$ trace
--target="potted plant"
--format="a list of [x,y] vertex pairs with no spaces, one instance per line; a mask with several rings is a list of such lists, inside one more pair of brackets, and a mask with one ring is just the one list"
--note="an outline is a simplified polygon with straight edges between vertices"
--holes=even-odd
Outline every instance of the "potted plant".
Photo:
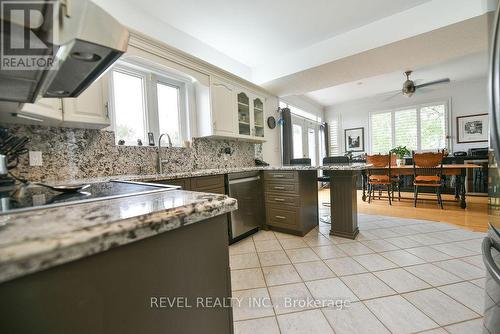
[[405,156],[410,155],[411,152],[409,150],[406,146],[398,146],[389,151],[390,154],[395,154],[397,157],[396,162],[397,166],[400,166],[405,165]]

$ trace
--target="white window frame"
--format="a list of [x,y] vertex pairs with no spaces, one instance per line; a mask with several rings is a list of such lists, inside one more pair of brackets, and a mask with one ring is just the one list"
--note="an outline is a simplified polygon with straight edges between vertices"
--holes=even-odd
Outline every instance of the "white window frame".
[[[337,114],[332,117],[331,117],[327,123],[328,123],[329,127],[329,131],[328,135],[330,140],[329,146],[327,149],[328,151],[326,156],[337,156],[342,155],[343,151],[342,140],[340,133],[341,135],[341,120],[340,115]],[[337,150],[335,151],[334,152],[333,145],[333,138],[337,144]],[[335,138],[332,137],[332,133],[334,129],[336,134]]]
[[373,114],[387,113],[391,112],[391,141],[392,147],[396,147],[395,138],[395,119],[394,115],[399,111],[411,109],[417,109],[417,146],[416,151],[422,151],[421,146],[421,124],[420,120],[421,114],[420,110],[425,107],[439,105],[444,105],[445,111],[445,144],[448,151],[451,147],[450,135],[451,131],[451,99],[447,100],[439,100],[431,101],[414,105],[403,106],[395,108],[371,112],[369,114],[368,127],[368,131],[370,142],[370,153],[373,154],[373,140],[372,136],[373,132],[371,119]]
[[[140,78],[143,82],[142,89],[143,87],[142,97],[143,95],[143,123],[145,127],[144,132],[143,138],[139,138],[144,142],[142,143],[147,145],[147,129],[149,128],[148,109],[148,105],[147,86],[148,84],[147,73],[134,68],[117,64],[111,70],[112,72],[114,71],[122,73],[127,75],[134,76]],[[110,72],[109,79],[109,92],[110,102],[108,106],[111,116],[111,128],[115,135],[115,142],[118,143],[119,138],[116,137],[116,115],[115,108],[114,79],[114,75]],[[125,142],[125,146],[137,146],[137,142]]]
[[[148,145],[147,133],[153,132],[156,145],[160,135],[157,90],[158,83],[174,87],[179,89],[179,128],[181,136],[180,142],[177,146],[182,146],[184,141],[190,139],[190,124],[189,99],[192,95],[193,86],[190,79],[182,77],[176,74],[157,67],[152,64],[148,64],[130,59],[126,61],[119,61],[111,70],[142,78],[143,82],[143,92],[144,128],[145,138],[141,138],[144,146]],[[112,124],[111,129],[116,132],[116,116],[114,100],[114,91],[113,76],[111,72],[109,83],[110,104],[109,105]],[[137,143],[126,142],[125,145],[130,146],[137,146]],[[115,138],[116,144],[120,138]]]

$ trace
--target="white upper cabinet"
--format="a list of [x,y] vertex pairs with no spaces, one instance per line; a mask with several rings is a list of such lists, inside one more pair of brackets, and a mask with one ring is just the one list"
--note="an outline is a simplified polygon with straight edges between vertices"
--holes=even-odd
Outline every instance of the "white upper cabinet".
[[41,98],[32,104],[28,103],[22,105],[20,109],[15,112],[7,113],[0,113],[0,121],[5,121],[10,123],[29,124],[35,124],[49,126],[59,126],[79,128],[103,128],[110,125],[110,120],[107,105],[107,81],[105,77],[94,83],[76,98]]
[[23,104],[20,110],[16,114],[19,121],[23,121],[23,120],[27,123],[49,125],[60,125],[63,119],[62,115],[63,111],[62,103],[61,99],[57,98],[40,98],[37,102],[32,104],[30,103]]
[[252,93],[252,92],[214,76],[212,76],[209,92],[210,110],[204,107],[207,105],[201,90],[197,93],[198,125],[199,136],[223,137],[255,142],[264,142],[264,136],[263,120],[264,116],[264,103],[265,99]]
[[63,98],[63,125],[66,126],[81,128],[103,128],[108,126],[111,124],[108,110],[107,93],[107,84],[106,75],[104,77],[95,82],[76,98]]
[[234,115],[236,108],[235,90],[231,85],[223,81],[213,78],[211,85],[211,95],[212,123],[215,136],[216,135],[235,135],[235,128]]
[[247,93],[240,91],[237,95],[237,100],[238,122],[238,134],[245,136],[251,136],[252,132],[252,128],[251,123],[252,123],[251,116],[250,107],[251,109],[250,103],[250,99]]
[[253,112],[253,120],[252,124],[253,128],[253,136],[258,137],[264,137],[264,105],[265,99],[261,97],[255,97],[252,102]]

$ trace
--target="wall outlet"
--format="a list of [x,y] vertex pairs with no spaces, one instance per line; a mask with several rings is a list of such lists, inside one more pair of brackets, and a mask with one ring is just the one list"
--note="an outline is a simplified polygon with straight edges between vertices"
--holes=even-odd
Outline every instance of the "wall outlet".
[[40,151],[29,151],[29,165],[32,166],[42,166],[43,164],[42,152]]

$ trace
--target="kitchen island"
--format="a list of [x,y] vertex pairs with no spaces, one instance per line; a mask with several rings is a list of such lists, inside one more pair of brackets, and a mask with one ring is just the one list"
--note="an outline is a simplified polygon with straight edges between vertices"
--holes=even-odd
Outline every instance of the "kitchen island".
[[[0,219],[0,310],[1,316],[0,333],[161,333],[165,332],[186,333],[203,332],[232,333],[232,315],[230,306],[210,307],[210,300],[227,301],[231,296],[226,212],[237,209],[237,201],[224,195],[172,190],[150,194],[2,215]],[[199,297],[206,307],[195,307]]]

